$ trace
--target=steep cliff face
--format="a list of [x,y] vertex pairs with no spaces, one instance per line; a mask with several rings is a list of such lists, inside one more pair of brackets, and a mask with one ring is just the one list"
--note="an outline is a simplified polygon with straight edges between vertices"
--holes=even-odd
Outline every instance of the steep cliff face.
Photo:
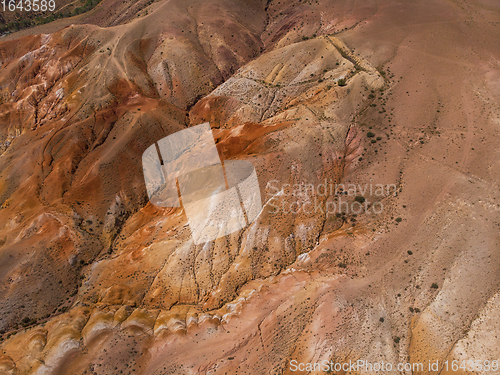
[[[495,4],[455,2],[335,1],[163,1],[120,9],[126,5],[104,0],[97,8],[57,32],[52,24],[34,29],[38,34],[0,41],[0,329],[2,333],[0,371],[9,374],[191,374],[275,374],[291,372],[290,362],[356,361],[427,364],[429,360],[498,360],[499,213],[498,186],[498,139],[500,84],[496,43],[499,11]],[[183,209],[154,207],[148,200],[141,163],[142,153],[161,137],[209,121],[221,159],[250,161],[256,169],[263,208],[255,221],[244,229],[206,244],[195,244]]]

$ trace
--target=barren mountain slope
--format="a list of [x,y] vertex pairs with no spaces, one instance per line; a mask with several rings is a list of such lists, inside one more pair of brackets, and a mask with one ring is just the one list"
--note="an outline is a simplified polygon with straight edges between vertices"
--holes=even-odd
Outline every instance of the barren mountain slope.
[[[97,8],[60,31],[31,36],[25,31],[0,43],[0,266],[1,317],[0,373],[13,374],[275,374],[290,373],[290,361],[306,362],[364,360],[374,363],[425,363],[437,360],[499,360],[499,201],[500,57],[496,44],[500,37],[500,8],[494,1],[223,1],[161,1],[140,9],[119,10],[114,1],[103,0]],[[195,245],[183,210],[153,207],[148,201],[141,164],[142,153],[154,142],[177,131],[209,121],[222,160],[251,160],[257,172],[264,209],[249,227],[204,245]],[[305,196],[273,192],[300,183],[318,186],[324,182],[369,188],[355,194],[314,193],[308,197],[322,207],[361,198],[372,204],[367,213],[329,214],[321,210],[293,212],[274,208],[303,206]],[[394,186],[380,195],[369,187]],[[424,369],[412,373],[434,373]]]

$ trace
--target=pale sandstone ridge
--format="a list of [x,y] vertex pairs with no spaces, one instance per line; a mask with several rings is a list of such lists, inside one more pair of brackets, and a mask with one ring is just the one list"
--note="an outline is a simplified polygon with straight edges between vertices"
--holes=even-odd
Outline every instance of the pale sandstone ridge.
[[[25,31],[1,40],[0,47],[0,326],[0,374],[292,374],[289,362],[356,361],[407,363],[499,359],[499,344],[499,172],[500,77],[498,49],[500,9],[493,2],[437,1],[227,1],[165,0],[150,4],[103,0],[95,10],[85,15],[36,28],[34,37]],[[150,145],[169,134],[209,121],[222,160],[249,160],[257,170],[264,209],[248,228],[203,245],[194,245],[183,209],[157,208],[147,202],[140,156]],[[273,210],[303,202],[304,197],[282,194],[272,199],[275,186],[323,183],[395,186],[391,194],[378,195],[368,189],[360,195],[384,205],[382,214],[328,215],[320,211],[294,213]],[[322,205],[354,200],[354,195],[316,194],[311,195]]]

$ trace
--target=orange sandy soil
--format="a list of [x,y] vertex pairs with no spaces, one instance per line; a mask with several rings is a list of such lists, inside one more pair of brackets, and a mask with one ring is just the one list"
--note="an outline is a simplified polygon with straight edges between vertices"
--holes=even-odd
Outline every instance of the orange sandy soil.
[[[160,1],[149,5],[105,0],[88,14],[12,34],[0,41],[0,374],[290,374],[290,360],[306,363],[325,360],[409,363],[500,359],[499,177],[500,173],[500,6],[497,1],[423,0],[256,1]],[[194,245],[183,210],[158,208],[148,203],[140,158],[147,147],[164,136],[210,120],[221,158],[252,161],[257,171],[264,208],[249,228],[204,245]],[[380,197],[366,193],[364,198],[384,204],[382,214],[336,215],[272,212],[268,182],[320,184],[326,179],[334,183],[396,185],[397,193]],[[440,367],[439,374],[484,374],[485,370],[452,372]],[[290,205],[301,198],[281,195],[277,203]],[[325,204],[340,197],[317,196]],[[404,374],[435,374],[425,369]],[[317,374],[322,371],[292,372]]]

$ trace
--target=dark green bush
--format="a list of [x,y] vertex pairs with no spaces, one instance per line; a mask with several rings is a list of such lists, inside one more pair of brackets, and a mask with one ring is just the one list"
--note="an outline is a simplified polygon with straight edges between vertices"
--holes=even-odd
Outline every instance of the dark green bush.
[[354,200],[359,203],[361,203],[361,204],[365,202],[366,198],[365,200],[365,197],[361,196],[356,196]]

